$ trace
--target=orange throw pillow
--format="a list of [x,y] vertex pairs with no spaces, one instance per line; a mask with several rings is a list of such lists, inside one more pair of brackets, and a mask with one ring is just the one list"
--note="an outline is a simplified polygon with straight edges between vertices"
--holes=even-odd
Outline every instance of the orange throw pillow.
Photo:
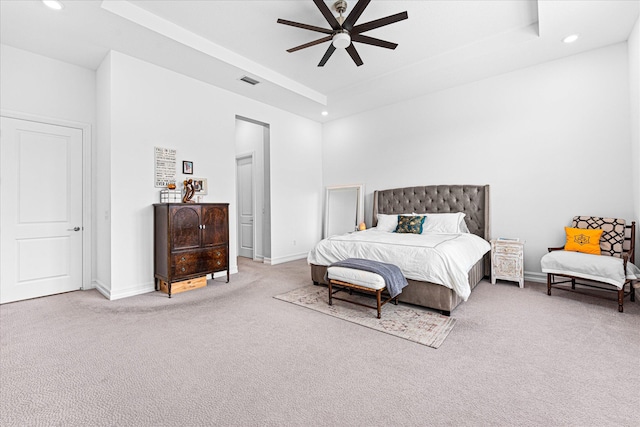
[[566,237],[566,243],[564,249],[568,251],[575,251],[590,254],[601,255],[600,242],[600,238],[603,232],[603,229],[584,229],[565,227]]

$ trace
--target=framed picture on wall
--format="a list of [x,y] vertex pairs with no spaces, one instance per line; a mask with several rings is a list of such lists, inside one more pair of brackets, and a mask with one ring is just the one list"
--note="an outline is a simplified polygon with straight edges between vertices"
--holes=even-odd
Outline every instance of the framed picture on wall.
[[193,184],[194,190],[196,195],[206,195],[208,194],[208,190],[207,179],[205,178],[192,178],[193,180]]
[[191,161],[183,161],[183,174],[193,174],[193,162]]

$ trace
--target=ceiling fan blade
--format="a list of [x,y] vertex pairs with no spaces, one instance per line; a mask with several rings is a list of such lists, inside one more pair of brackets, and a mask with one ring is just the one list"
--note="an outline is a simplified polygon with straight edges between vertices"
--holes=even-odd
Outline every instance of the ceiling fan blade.
[[309,47],[328,41],[332,40],[332,36],[328,36],[317,40],[289,49],[287,49],[287,52],[293,52]]
[[278,23],[282,24],[296,27],[308,30],[313,31],[319,32],[327,34],[332,34],[333,32],[332,30],[319,27],[310,25],[282,19],[278,19],[277,22]]
[[336,49],[333,45],[331,43],[325,54],[318,65],[318,67],[323,67]]
[[374,38],[359,34],[353,34],[351,37],[352,41],[376,46],[391,49],[395,49],[398,45],[398,44]]
[[333,30],[339,30],[341,27],[338,21],[329,8],[323,0],[313,0],[316,5],[327,21]]
[[358,25],[352,28],[351,34],[359,34],[367,31],[394,23],[403,20],[408,19],[408,15],[406,11],[393,15],[392,15],[372,21]]
[[370,2],[372,0],[359,0],[349,14],[345,20],[342,25],[343,28],[349,31],[352,29],[356,22]]
[[359,66],[363,65],[363,62],[353,44],[352,42],[346,49],[346,50],[349,54],[358,67]]

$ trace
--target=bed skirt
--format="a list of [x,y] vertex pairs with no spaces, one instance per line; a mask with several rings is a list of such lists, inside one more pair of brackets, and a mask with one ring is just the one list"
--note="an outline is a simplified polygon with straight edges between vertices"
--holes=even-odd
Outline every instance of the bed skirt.
[[[404,288],[398,298],[399,301],[442,311],[448,315],[463,301],[452,289],[434,283],[407,279],[409,284]],[[469,273],[469,284],[472,289],[484,278],[484,267],[485,263],[483,258],[476,263],[471,269]],[[314,283],[319,284],[329,284],[325,279],[327,266],[323,266],[311,264],[311,276]]]

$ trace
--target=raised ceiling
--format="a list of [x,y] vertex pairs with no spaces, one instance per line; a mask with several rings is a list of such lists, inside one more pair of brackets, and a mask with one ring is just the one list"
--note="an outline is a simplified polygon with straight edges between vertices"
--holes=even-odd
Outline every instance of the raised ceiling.
[[[364,64],[358,68],[344,50],[337,50],[325,67],[316,67],[329,42],[291,53],[286,49],[317,39],[319,33],[277,24],[278,18],[329,28],[321,13],[311,0],[281,1],[132,0],[128,1],[62,0],[65,9],[53,12],[37,0],[10,1],[0,0],[0,39],[2,43],[95,70],[109,50],[115,50],[320,122],[334,119],[532,65],[627,40],[639,13],[640,2],[633,0],[592,0],[414,1],[372,1],[357,22],[362,23],[407,10],[409,19],[371,31],[367,35],[398,43],[395,51],[356,43]],[[564,36],[578,32],[581,38],[573,44],[561,43]],[[261,82],[253,87],[239,80],[246,75]],[[325,118],[319,114],[324,110],[330,112]],[[347,12],[356,4],[351,0]]]

